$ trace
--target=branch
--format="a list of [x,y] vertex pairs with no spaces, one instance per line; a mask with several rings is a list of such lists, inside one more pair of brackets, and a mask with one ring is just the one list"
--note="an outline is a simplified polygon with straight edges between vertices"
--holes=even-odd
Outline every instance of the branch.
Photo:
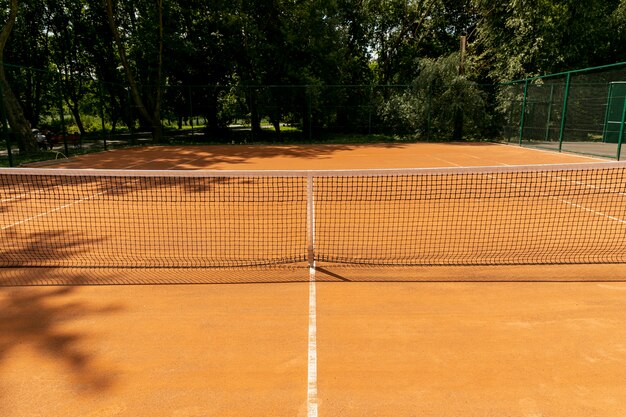
[[[434,5],[437,0],[431,0],[427,6],[425,11],[421,15],[419,20],[412,23],[404,26],[402,30],[391,47],[391,50],[396,50],[405,38],[407,34],[411,31],[415,34],[423,25],[426,18],[430,13]],[[420,36],[419,41],[422,37]]]
[[154,112],[155,114],[155,118],[160,118],[160,110],[162,90],[161,82],[162,82],[163,51],[163,0],[157,0],[156,3],[157,3],[159,22],[159,36],[158,40],[159,44],[158,60],[157,81],[157,94],[155,108]]
[[11,33],[16,20],[18,9],[18,0],[11,0],[9,17],[2,30],[0,33],[0,64],[4,63],[3,62],[3,55],[5,46],[8,39]]
[[130,69],[124,46],[122,43],[115,21],[113,10],[113,0],[104,0],[108,17],[109,25],[113,35],[115,44],[116,44],[122,65],[125,71],[130,87],[132,97],[136,104],[140,113],[145,120],[153,124],[153,119],[145,107],[138,91],[137,85]]

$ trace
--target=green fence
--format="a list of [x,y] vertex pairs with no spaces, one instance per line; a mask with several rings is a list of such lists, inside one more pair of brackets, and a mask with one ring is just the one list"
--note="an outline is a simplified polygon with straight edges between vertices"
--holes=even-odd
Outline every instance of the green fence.
[[[470,139],[485,139],[491,120],[486,111],[488,99],[493,93],[490,86],[479,86],[471,82],[449,86],[436,81],[429,85],[258,85],[162,85],[161,125],[164,143],[262,143],[401,140],[449,140],[457,135]],[[21,150],[17,139],[3,115],[7,128],[0,143],[0,165],[17,165],[34,161],[67,157],[83,153],[106,150],[117,147],[153,144],[152,126],[140,117],[140,111],[123,82],[101,82],[88,78],[71,77],[55,72],[9,65],[5,65],[5,71],[13,92],[32,128],[46,136],[46,144],[40,152],[27,154]],[[149,105],[156,86],[139,86],[145,104]],[[464,123],[463,129],[458,130],[459,116]],[[452,101],[462,98],[457,105]]]
[[[460,78],[450,85],[441,79],[434,79],[426,85],[416,83],[404,85],[229,85],[163,85],[160,126],[163,130],[163,143],[263,143],[402,140],[415,141],[466,139],[473,140],[503,140],[515,144],[619,159],[624,138],[624,122],[626,118],[626,63],[530,78],[499,85],[479,85]],[[46,136],[46,144],[40,152],[27,154],[22,151],[7,119],[5,110],[0,99],[0,117],[4,123],[0,143],[0,165],[17,165],[33,161],[59,158],[120,147],[154,144],[151,128],[140,116],[140,112],[123,79],[105,82],[47,71],[4,64],[5,71],[12,90],[32,128]],[[156,86],[139,86],[140,93],[148,106]]]
[[502,133],[506,141],[526,146],[619,159],[624,135],[624,118],[626,114],[626,62],[610,65],[536,77],[505,84],[501,86],[498,97],[499,107],[504,118]]
[[[163,115],[166,126],[172,135],[179,135],[181,130],[200,129],[210,140],[227,139],[226,135],[236,135],[238,130],[248,132],[241,136],[252,142],[275,140],[322,141],[336,134],[350,134],[371,135],[376,134],[408,136],[413,140],[450,140],[454,132],[455,107],[450,102],[450,91],[454,86],[413,85],[295,85],[235,86],[168,86],[165,90],[166,104]],[[491,120],[485,116],[487,87],[471,84],[464,88],[465,94],[476,98],[466,116],[464,137],[470,139],[484,138],[485,122]]]
[[[25,163],[62,158],[85,153],[111,149],[116,147],[136,144],[145,139],[137,130],[137,123],[131,123],[136,119],[132,114],[133,110],[127,89],[122,84],[98,82],[88,78],[67,77],[57,72],[5,64],[5,73],[12,92],[19,103],[24,117],[30,125],[33,137],[46,138],[39,142],[39,151],[34,153],[25,153],[9,123],[4,101],[0,99],[0,117],[3,128],[0,143],[0,166],[15,166]],[[118,102],[118,107],[111,106],[111,102]],[[6,92],[0,91],[3,97]]]

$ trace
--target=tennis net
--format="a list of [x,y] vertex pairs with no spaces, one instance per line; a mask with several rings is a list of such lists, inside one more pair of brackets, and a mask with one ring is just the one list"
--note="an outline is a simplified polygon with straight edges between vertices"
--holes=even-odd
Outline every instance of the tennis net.
[[153,171],[0,169],[0,267],[163,268],[260,267],[335,264],[392,265],[491,265],[592,263],[626,263],[626,163],[595,163],[591,164],[429,169],[342,171]]

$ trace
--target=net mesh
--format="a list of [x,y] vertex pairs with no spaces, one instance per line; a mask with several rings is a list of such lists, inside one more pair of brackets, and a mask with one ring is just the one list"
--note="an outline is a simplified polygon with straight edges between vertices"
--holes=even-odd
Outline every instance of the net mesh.
[[0,170],[0,267],[159,268],[209,268],[293,266],[309,263],[398,266],[439,265],[494,265],[626,262],[626,163],[582,164],[578,165],[381,171],[207,172],[34,170],[13,169]]
[[305,260],[302,255],[306,248],[306,224],[300,220],[306,216],[306,178],[173,177],[95,176],[45,174],[41,175],[0,175],[3,209],[0,214],[3,241],[8,243],[0,253],[0,266],[161,267],[232,267],[292,263]]

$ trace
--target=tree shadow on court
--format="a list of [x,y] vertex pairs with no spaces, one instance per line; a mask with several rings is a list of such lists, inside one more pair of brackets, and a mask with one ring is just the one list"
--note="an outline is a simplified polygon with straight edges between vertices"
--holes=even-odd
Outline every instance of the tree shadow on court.
[[389,149],[404,149],[411,143],[397,142],[391,143],[353,144],[299,144],[277,145],[217,145],[208,147],[191,145],[187,146],[174,145],[166,146],[129,148],[121,151],[85,155],[69,161],[60,161],[53,166],[62,168],[129,169],[211,169],[224,164],[235,164],[243,168],[252,160],[259,160],[277,158],[284,158],[320,161],[333,158],[334,154],[358,149],[366,147],[370,151]]
[[[58,176],[47,174],[26,176],[12,195],[17,195],[6,218],[9,227],[1,232],[9,245],[0,248],[0,268],[19,268],[20,273],[0,274],[0,285],[109,285],[301,282],[308,280],[305,263],[306,251],[305,227],[285,226],[284,209],[301,219],[306,219],[306,178],[190,177],[128,177]],[[223,232],[226,236],[226,247],[212,241],[210,253],[193,249],[187,240],[207,241]],[[206,222],[212,236],[198,235],[194,221]],[[283,241],[276,243],[275,227],[285,228],[287,234],[281,237],[291,240],[285,245]],[[231,205],[225,203],[237,204],[244,210],[233,218]],[[263,248],[265,243],[274,246],[274,253]],[[33,210],[29,201],[35,201],[37,209]],[[253,250],[248,255],[242,247]],[[289,253],[282,251],[287,246]]]
[[[10,268],[6,264],[18,254],[28,256],[29,251],[38,253],[39,257],[57,260],[69,257],[93,243],[89,241],[71,240],[58,232],[33,234],[21,248],[0,248],[0,347],[0,375],[3,368],[11,368],[13,372],[17,369],[15,359],[23,353],[31,356],[33,351],[43,360],[60,366],[65,369],[79,395],[95,394],[107,391],[115,382],[113,369],[106,369],[96,363],[99,355],[86,346],[98,345],[97,336],[76,329],[74,323],[87,319],[104,319],[123,310],[123,304],[100,302],[96,300],[87,300],[78,294],[78,287],[69,285],[49,285],[53,283],[60,284],[59,275],[68,283],[79,284],[89,281],[89,276],[78,271],[64,270],[61,274],[53,268]],[[32,384],[36,384],[37,375],[26,375],[35,369],[33,365],[40,363],[38,358],[19,378],[32,378]],[[53,244],[62,238],[67,246],[65,250],[57,250]],[[0,384],[5,385],[9,380],[2,378]],[[47,381],[56,386],[60,381]],[[47,248],[43,253],[41,247]]]

